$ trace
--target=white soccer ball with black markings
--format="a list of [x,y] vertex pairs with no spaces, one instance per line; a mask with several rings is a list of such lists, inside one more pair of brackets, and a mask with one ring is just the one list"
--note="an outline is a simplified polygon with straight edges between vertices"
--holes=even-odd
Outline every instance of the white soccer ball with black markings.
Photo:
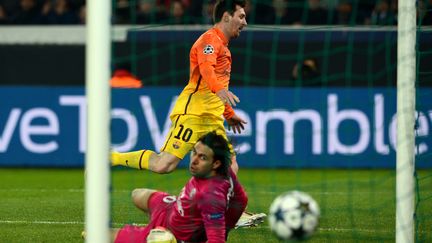
[[277,197],[272,203],[270,207],[269,218],[269,224],[271,229],[280,240],[302,240],[310,237],[316,230],[318,226],[320,214],[320,210],[316,201],[309,195],[303,192],[297,191],[289,191]]

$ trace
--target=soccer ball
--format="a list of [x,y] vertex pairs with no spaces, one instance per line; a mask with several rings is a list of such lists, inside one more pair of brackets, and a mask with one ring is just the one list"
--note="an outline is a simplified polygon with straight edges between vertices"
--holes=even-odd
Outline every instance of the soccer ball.
[[311,236],[317,228],[320,215],[320,210],[316,201],[306,193],[298,191],[289,191],[277,197],[272,203],[270,207],[269,218],[269,224],[271,229],[280,240],[302,240]]

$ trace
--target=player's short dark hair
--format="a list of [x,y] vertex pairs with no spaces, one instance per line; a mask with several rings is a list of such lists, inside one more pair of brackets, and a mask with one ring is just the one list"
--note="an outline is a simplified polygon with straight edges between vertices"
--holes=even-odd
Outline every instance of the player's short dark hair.
[[230,166],[231,162],[231,156],[229,144],[227,140],[221,135],[219,135],[214,131],[206,134],[199,138],[198,141],[209,147],[213,151],[214,155],[214,161],[219,160],[221,163],[221,167],[217,168],[216,173],[223,176],[227,176],[228,174],[228,170]]
[[224,13],[227,12],[231,15],[233,15],[236,10],[236,6],[241,6],[239,7],[245,8],[246,4],[246,0],[218,0],[215,5],[214,8],[213,15],[213,19],[214,23],[216,23],[220,22]]

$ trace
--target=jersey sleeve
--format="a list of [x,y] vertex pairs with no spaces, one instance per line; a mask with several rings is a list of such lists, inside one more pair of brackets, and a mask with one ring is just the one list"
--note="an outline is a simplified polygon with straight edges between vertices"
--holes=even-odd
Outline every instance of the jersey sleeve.
[[204,224],[206,234],[207,238],[207,243],[224,243],[226,238],[225,214],[226,206],[226,195],[222,192],[224,191],[216,189],[206,193],[200,193],[201,200],[197,200],[199,203],[198,207],[199,207]]
[[229,202],[228,208],[226,212],[226,218],[225,216],[226,223],[226,227],[227,229],[231,229],[235,227],[235,225],[239,219],[246,208],[248,200],[247,194],[246,193],[231,168],[230,169],[230,177],[232,181],[234,189],[233,192],[234,192]]
[[235,113],[233,109],[229,104],[225,104],[225,109],[223,115],[225,119],[229,119],[233,117]]
[[207,34],[202,36],[202,38],[197,44],[195,48],[197,48],[197,56],[200,73],[203,78],[212,92],[215,93],[218,91],[223,89],[224,87],[223,83],[218,81],[216,76],[215,69],[218,55],[222,47],[220,42],[211,34]]

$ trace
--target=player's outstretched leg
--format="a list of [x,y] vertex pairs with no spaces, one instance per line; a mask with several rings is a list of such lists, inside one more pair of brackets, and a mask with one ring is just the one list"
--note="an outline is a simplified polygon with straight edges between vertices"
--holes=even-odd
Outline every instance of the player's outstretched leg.
[[120,165],[141,170],[149,170],[158,173],[163,174],[172,172],[177,166],[182,159],[174,155],[166,152],[162,152],[158,154],[150,150],[138,150],[140,151],[135,151],[123,153],[115,152],[111,152],[111,162],[112,166]]
[[149,164],[150,156],[156,153],[150,150],[138,150],[140,151],[135,151],[123,153],[115,152],[111,152],[111,164],[114,166],[120,165],[133,168],[142,170],[143,169],[149,169]]

